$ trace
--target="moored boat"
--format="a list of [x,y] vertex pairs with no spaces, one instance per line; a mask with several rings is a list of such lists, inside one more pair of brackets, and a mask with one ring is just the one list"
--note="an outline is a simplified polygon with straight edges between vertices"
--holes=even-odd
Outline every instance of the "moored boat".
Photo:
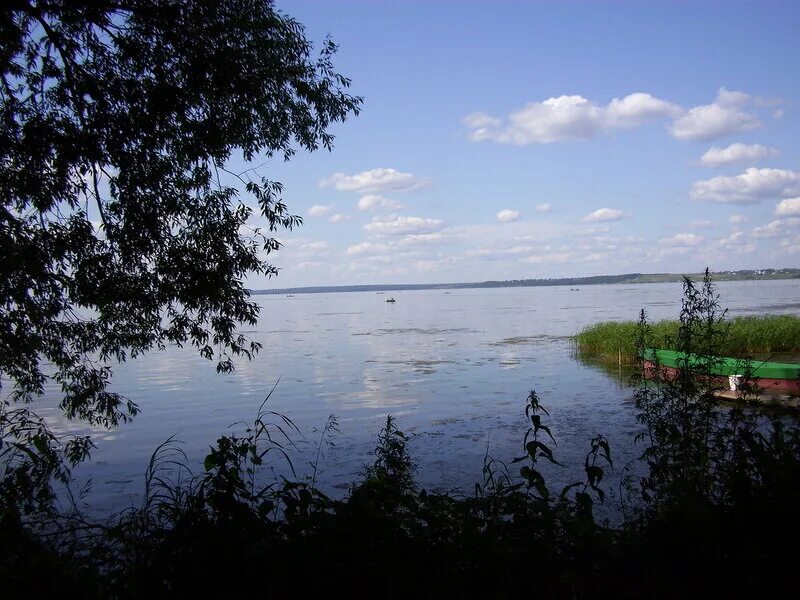
[[753,384],[767,391],[792,394],[800,394],[800,364],[725,357],[714,357],[710,362],[707,357],[682,352],[659,349],[646,349],[643,354],[645,371],[656,369],[656,364],[669,376],[674,376],[680,368],[694,369],[708,363],[708,374],[719,379],[721,384],[734,390],[740,379],[748,371]]

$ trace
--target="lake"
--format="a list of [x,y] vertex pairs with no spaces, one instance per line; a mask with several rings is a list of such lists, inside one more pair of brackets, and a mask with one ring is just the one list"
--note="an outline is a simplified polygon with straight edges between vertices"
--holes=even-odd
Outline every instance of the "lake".
[[[181,442],[193,468],[199,470],[210,445],[223,433],[242,429],[241,420],[252,421],[263,399],[275,385],[268,407],[291,418],[304,435],[293,435],[297,448],[290,452],[298,474],[310,473],[320,433],[330,414],[336,414],[340,430],[320,461],[319,485],[326,492],[340,497],[372,458],[372,451],[387,414],[396,416],[399,427],[411,436],[410,449],[419,466],[418,481],[429,489],[470,492],[480,476],[485,454],[506,462],[522,454],[522,439],[528,427],[523,410],[528,392],[534,388],[551,415],[556,458],[565,465],[544,470],[551,488],[582,478],[582,464],[592,436],[600,432],[610,440],[616,473],[642,450],[632,442],[638,428],[627,380],[574,359],[569,338],[586,325],[605,320],[635,320],[643,307],[651,319],[678,318],[681,284],[588,285],[574,292],[568,287],[549,287],[391,292],[397,303],[385,303],[388,293],[363,292],[254,296],[262,308],[259,327],[244,332],[264,346],[254,361],[238,361],[235,373],[218,375],[213,364],[190,350],[171,348],[116,367],[113,388],[139,404],[142,413],[132,422],[112,431],[93,431],[97,447],[90,461],[75,470],[78,481],[94,480],[86,501],[103,510],[119,510],[141,501],[144,469],[154,448],[173,434]],[[774,281],[719,282],[716,287],[729,314],[800,313],[800,280]],[[86,432],[82,424],[66,422],[55,407],[59,397],[54,389],[34,407],[61,432]],[[276,472],[287,472],[282,463],[275,463]]]

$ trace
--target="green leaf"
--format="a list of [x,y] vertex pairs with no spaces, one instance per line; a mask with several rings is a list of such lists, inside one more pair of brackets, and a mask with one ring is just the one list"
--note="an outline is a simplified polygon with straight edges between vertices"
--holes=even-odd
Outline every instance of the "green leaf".
[[560,464],[555,460],[551,449],[543,443],[535,440],[527,443],[526,445],[526,449],[529,455],[533,460],[537,460],[537,449],[546,459],[555,464]]
[[204,463],[204,467],[207,472],[213,470],[217,465],[217,456],[215,452],[212,452],[205,457]]
[[585,467],[589,483],[592,488],[596,489],[596,485],[602,480],[604,472],[602,468],[595,466],[590,466]]
[[583,485],[583,482],[575,482],[565,486],[562,490],[560,494],[560,498],[565,498],[570,490],[578,486]]

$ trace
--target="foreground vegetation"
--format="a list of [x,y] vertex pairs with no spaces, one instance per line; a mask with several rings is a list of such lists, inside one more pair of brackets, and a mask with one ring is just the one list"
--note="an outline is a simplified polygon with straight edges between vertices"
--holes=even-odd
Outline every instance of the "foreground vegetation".
[[[532,391],[524,408],[531,425],[512,468],[487,456],[482,477],[470,495],[440,495],[419,489],[405,437],[390,417],[379,438],[373,462],[343,500],[329,498],[315,486],[318,461],[310,478],[269,479],[269,467],[285,460],[293,424],[263,407],[250,428],[220,437],[205,459],[203,473],[191,474],[180,448],[170,440],[156,450],[148,467],[143,504],[102,521],[81,513],[73,500],[71,467],[85,459],[93,447],[89,436],[60,437],[28,404],[51,385],[60,386],[63,414],[95,427],[116,426],[136,416],[137,406],[110,389],[113,365],[169,344],[190,346],[228,372],[236,356],[249,357],[261,347],[237,329],[258,319],[258,308],[244,284],[247,275],[278,272],[266,259],[280,247],[277,232],[300,224],[282,200],[282,185],[253,171],[231,172],[238,159],[290,158],[298,149],[332,148],[331,126],[360,112],[361,98],[348,94],[349,80],[334,69],[335,44],[328,40],[316,54],[301,25],[263,0],[42,3],[28,0],[4,11],[1,107],[5,120],[0,177],[3,183],[0,240],[4,253],[0,286],[0,550],[0,598],[72,597],[103,598],[327,596],[508,597],[534,594],[541,597],[759,595],[795,587],[794,555],[782,549],[797,538],[800,433],[794,423],[741,406],[718,411],[708,379],[690,373],[672,380],[638,380],[635,398],[642,430],[642,457],[638,463],[614,467],[610,442],[600,434],[588,441],[583,480],[551,492],[538,467],[558,460],[547,414]],[[686,350],[723,347],[710,282],[699,290],[688,280],[677,346]],[[610,527],[594,518],[598,502],[620,514],[620,526]],[[613,501],[607,484],[612,467],[621,481]],[[654,334],[644,321],[638,331],[642,343]],[[331,420],[320,441],[321,449],[336,425]],[[266,226],[249,231],[253,216]]]
[[[719,343],[715,350],[719,356],[728,356],[742,358],[756,354],[783,352],[800,352],[800,318],[792,315],[767,315],[763,316],[744,316],[721,320],[717,326],[724,335],[719,336]],[[588,326],[575,336],[574,341],[577,351],[584,356],[595,357],[606,362],[636,364],[636,342],[639,323],[632,321],[619,322],[603,322]],[[663,320],[651,324],[653,347],[671,350],[677,349],[681,322],[676,320]]]
[[[524,409],[529,422],[520,456],[507,465],[486,456],[482,477],[469,495],[435,494],[418,487],[406,437],[390,415],[379,437],[374,460],[342,500],[329,498],[314,485],[325,445],[336,431],[335,418],[325,427],[311,477],[265,481],[258,473],[275,459],[285,460],[293,423],[262,406],[254,422],[240,432],[221,437],[205,459],[204,473],[192,477],[179,446],[170,440],[157,449],[148,468],[143,504],[99,524],[74,509],[59,508],[52,485],[31,477],[28,488],[0,487],[0,592],[23,591],[29,597],[65,593],[88,598],[284,596],[329,595],[333,589],[350,597],[472,597],[503,598],[533,594],[544,598],[741,596],[766,595],[794,586],[793,554],[784,550],[800,533],[796,515],[800,494],[800,428],[789,418],[761,412],[746,400],[720,411],[711,379],[703,376],[713,363],[687,365],[677,378],[645,377],[640,369],[634,391],[643,450],[639,462],[615,466],[610,442],[600,434],[588,441],[583,480],[551,492],[540,470],[541,463],[558,463],[555,435],[537,393],[531,390]],[[698,288],[688,279],[676,342],[679,350],[705,355],[725,338],[710,280]],[[29,455],[6,444],[2,459],[18,473],[26,463],[35,472]],[[643,317],[636,332],[640,348],[650,344],[657,332]],[[620,516],[614,527],[594,517],[599,502]],[[609,496],[610,474],[619,479],[618,492]]]

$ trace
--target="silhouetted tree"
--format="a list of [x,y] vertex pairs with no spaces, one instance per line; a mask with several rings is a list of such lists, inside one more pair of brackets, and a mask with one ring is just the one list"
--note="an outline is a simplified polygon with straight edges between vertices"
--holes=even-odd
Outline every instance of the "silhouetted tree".
[[[246,274],[276,274],[265,258],[280,245],[271,233],[301,223],[281,201],[282,184],[245,173],[230,172],[230,158],[241,156],[245,161],[290,158],[296,149],[332,148],[331,124],[358,113],[362,100],[345,92],[351,82],[333,69],[334,42],[326,40],[317,56],[300,23],[278,12],[269,0],[122,0],[85,3],[51,0],[9,3],[0,13],[0,112],[3,124],[0,133],[0,246],[0,385],[4,400],[0,432],[8,440],[11,419],[30,418],[31,413],[14,413],[16,404],[41,394],[50,378],[62,387],[62,407],[68,416],[110,426],[135,414],[136,406],[108,389],[112,364],[168,344],[191,344],[222,371],[231,370],[233,356],[250,356],[260,346],[237,331],[238,324],[254,324],[259,312],[243,284]],[[263,222],[264,233],[252,224],[253,219]]]

